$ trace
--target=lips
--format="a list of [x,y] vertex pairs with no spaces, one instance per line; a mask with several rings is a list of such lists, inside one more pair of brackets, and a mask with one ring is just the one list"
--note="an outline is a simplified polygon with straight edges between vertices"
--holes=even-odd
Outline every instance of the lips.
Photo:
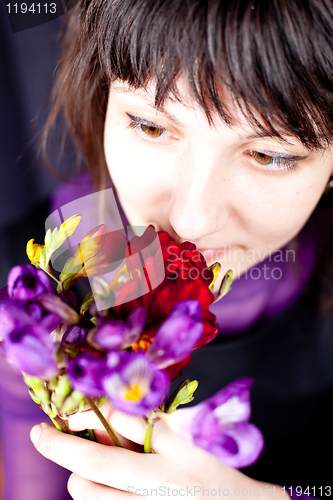
[[203,255],[204,256],[206,261],[214,261],[218,260],[224,256],[229,250],[233,248],[233,246],[229,245],[228,245],[218,249],[198,249]]

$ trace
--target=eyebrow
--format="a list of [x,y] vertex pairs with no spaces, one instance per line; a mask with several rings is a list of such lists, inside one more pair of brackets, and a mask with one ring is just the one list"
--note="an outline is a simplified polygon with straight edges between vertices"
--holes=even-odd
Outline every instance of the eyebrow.
[[151,102],[151,96],[147,96],[144,94],[140,92],[140,90],[136,91],[124,89],[116,87],[115,86],[115,90],[119,93],[124,94],[130,94],[135,95],[142,98],[142,99],[146,101],[147,105],[151,107],[158,112],[162,114],[168,119],[173,122],[178,126],[182,128],[186,127],[173,115],[167,111],[163,109],[162,111],[157,108],[154,102]]
[[148,105],[154,109],[162,114],[171,121],[172,121],[179,127],[184,128],[185,126],[173,115],[164,109],[161,111],[156,107],[154,103],[148,103]]
[[251,140],[253,139],[264,138],[279,139],[286,143],[290,145],[294,145],[288,141],[286,137],[289,137],[287,136],[283,136],[283,134],[280,135],[282,136],[275,135],[271,135],[266,133],[262,133],[259,131],[248,135],[244,138],[247,140]]
[[[157,108],[154,102],[151,102],[151,96],[144,93],[139,89],[135,90],[127,89],[115,86],[114,88],[118,93],[125,94],[131,94],[140,97],[145,101],[146,101],[147,105],[151,107],[156,111],[164,115],[168,119],[176,124],[178,127],[185,128],[185,125],[180,122],[176,117],[167,111],[163,109],[162,111]],[[268,134],[262,133],[259,131],[248,135],[243,139],[250,140],[262,138],[269,138],[274,139],[274,136]],[[294,145],[287,140],[282,134],[281,137],[276,136],[276,138],[281,140],[292,146]],[[307,156],[295,156],[295,161],[298,160],[307,158]]]

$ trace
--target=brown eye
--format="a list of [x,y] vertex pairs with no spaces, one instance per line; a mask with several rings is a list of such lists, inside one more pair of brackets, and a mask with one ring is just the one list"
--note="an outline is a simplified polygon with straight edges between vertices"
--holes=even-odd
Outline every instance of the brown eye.
[[273,157],[268,155],[267,154],[256,151],[251,151],[251,154],[254,159],[259,163],[262,165],[268,165],[272,163],[273,161]]
[[155,138],[159,137],[163,135],[164,129],[156,127],[157,126],[142,124],[141,122],[140,126],[141,130],[147,135],[151,137]]

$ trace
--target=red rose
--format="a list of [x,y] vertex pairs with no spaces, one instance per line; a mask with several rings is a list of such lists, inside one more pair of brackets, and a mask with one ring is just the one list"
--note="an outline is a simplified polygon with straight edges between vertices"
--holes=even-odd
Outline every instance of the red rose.
[[183,300],[194,299],[200,302],[202,309],[203,334],[196,348],[201,347],[215,338],[218,331],[218,326],[215,321],[215,317],[208,309],[214,299],[212,292],[208,289],[214,275],[207,267],[206,261],[193,243],[187,242],[180,244],[176,242],[165,232],[156,232],[150,225],[141,237],[136,236],[129,241],[126,257],[132,280],[123,285],[117,298],[115,310],[119,317],[126,319],[131,312],[138,307],[144,306],[147,311],[147,321],[142,336],[133,348],[137,350],[147,350],[160,324],[167,318],[175,304]]

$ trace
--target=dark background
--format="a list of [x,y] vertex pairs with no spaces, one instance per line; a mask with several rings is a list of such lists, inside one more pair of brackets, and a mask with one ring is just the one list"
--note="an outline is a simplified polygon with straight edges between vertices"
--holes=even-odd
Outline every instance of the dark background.
[[[37,157],[38,140],[34,140],[42,128],[46,118],[49,98],[58,52],[57,34],[60,26],[60,19],[56,19],[39,26],[17,33],[13,33],[9,22],[4,3],[0,0],[0,172],[0,228],[22,216],[38,201],[44,198],[59,182],[48,169],[41,157]],[[55,146],[50,153],[50,161],[55,165],[57,153]]]

